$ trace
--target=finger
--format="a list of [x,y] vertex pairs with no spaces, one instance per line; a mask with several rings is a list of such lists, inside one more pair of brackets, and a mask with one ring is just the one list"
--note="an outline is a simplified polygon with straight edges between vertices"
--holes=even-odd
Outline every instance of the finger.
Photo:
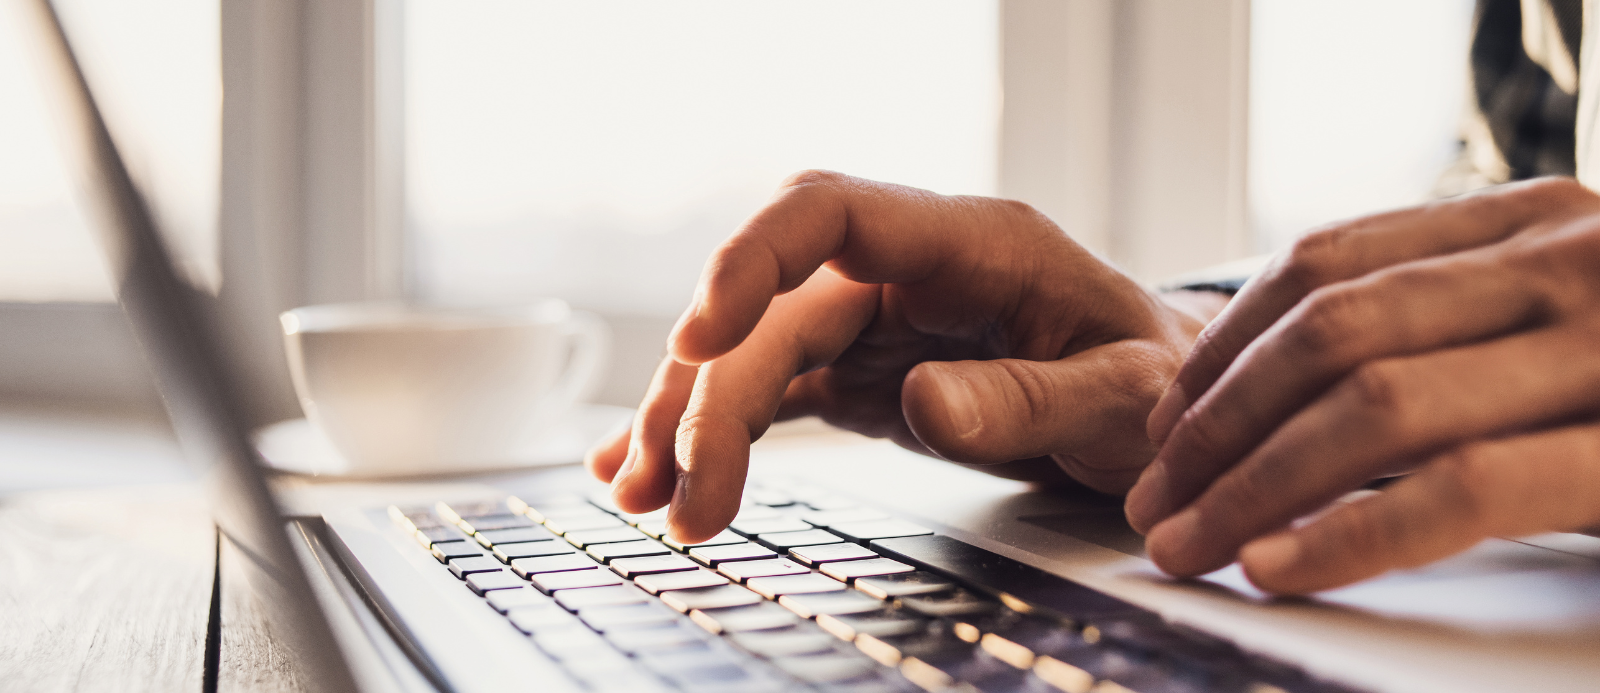
[[1358,369],[1286,423],[1238,465],[1221,476],[1189,506],[1151,529],[1146,546],[1153,561],[1175,575],[1198,575],[1227,565],[1244,543],[1285,526],[1377,476],[1399,472],[1435,451],[1469,441],[1556,422],[1600,408],[1600,359],[1593,359],[1594,329],[1560,326],[1424,355],[1376,361]]
[[591,474],[603,482],[611,483],[625,460],[632,435],[632,422],[616,431],[609,433],[587,451],[584,462]]
[[1470,548],[1488,536],[1514,537],[1549,531],[1570,531],[1600,522],[1600,426],[1586,424],[1502,440],[1471,444],[1441,456],[1382,492],[1336,509],[1307,525],[1257,540],[1243,547],[1240,557],[1249,579],[1264,591],[1283,594],[1306,594],[1345,585],[1392,570],[1417,567]]
[[701,366],[672,447],[679,472],[668,518],[669,531],[674,538],[688,542],[708,539],[727,526],[737,512],[744,485],[750,444],[770,426],[791,379],[797,374],[826,364],[838,356],[873,317],[880,291],[879,286],[852,282],[829,272],[818,273],[798,289],[779,298],[748,339],[736,349]]
[[1490,188],[1485,191],[1409,209],[1353,220],[1308,234],[1247,285],[1197,339],[1188,361],[1149,416],[1148,432],[1153,441],[1164,442],[1183,413],[1213,385],[1246,346],[1313,290],[1399,263],[1461,251],[1497,242],[1535,222],[1551,225],[1596,208],[1595,196],[1570,179],[1545,179]]
[[710,256],[693,302],[677,324],[669,341],[672,356],[685,363],[702,363],[734,348],[755,328],[773,297],[797,287],[826,262],[843,276],[865,283],[912,283],[937,274],[972,281],[991,262],[991,274],[1016,274],[1015,254],[999,251],[1000,244],[1028,244],[1032,249],[1019,257],[1036,258],[1053,242],[1086,255],[1037,212],[1019,203],[977,197],[947,197],[916,189],[864,180],[829,172],[810,171],[792,176],[768,205],[749,220]]
[[1142,415],[1156,399],[1181,358],[1170,347],[1154,341],[1129,340],[1097,347],[1061,360],[1042,362],[1017,359],[921,363],[909,373],[902,390],[902,407],[912,431],[930,451],[948,460],[970,464],[997,464],[1054,454],[1066,472],[1087,485],[1107,493],[1124,492],[1155,451],[1142,432]]
[[1252,343],[1208,392],[1186,412],[1139,483],[1130,492],[1126,504],[1130,525],[1144,532],[1189,502],[1218,476],[1243,457],[1292,414],[1358,365],[1382,358],[1414,354],[1486,338],[1529,323],[1549,310],[1540,292],[1531,286],[1523,274],[1504,264],[1493,247],[1460,255],[1401,264],[1361,278],[1316,290]]
[[612,499],[623,511],[636,513],[647,512],[667,504],[672,497],[677,471],[672,446],[676,430],[685,410],[698,371],[697,367],[681,364],[664,357],[636,414],[625,458],[612,483]]

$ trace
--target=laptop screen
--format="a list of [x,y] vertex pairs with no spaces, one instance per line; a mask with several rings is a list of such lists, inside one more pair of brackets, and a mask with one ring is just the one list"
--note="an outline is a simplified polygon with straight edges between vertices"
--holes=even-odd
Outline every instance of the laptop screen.
[[253,563],[252,586],[267,593],[261,602],[272,606],[274,623],[308,672],[307,683],[323,690],[352,690],[356,688],[292,547],[285,520],[271,495],[244,422],[245,396],[229,367],[212,319],[213,301],[180,277],[143,195],[132,180],[108,130],[57,15],[49,0],[24,3],[45,83],[51,93],[71,166],[91,203],[95,231],[105,251],[118,298],[145,355],[186,455],[209,471],[218,528]]

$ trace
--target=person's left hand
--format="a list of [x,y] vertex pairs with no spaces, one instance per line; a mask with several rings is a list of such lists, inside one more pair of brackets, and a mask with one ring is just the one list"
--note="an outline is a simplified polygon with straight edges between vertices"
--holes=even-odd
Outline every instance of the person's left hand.
[[[1418,566],[1469,548],[1485,537],[1574,530],[1600,523],[1600,198],[1571,180],[1555,179],[1504,186],[1481,193],[1334,226],[1310,235],[1243,290],[1199,338],[1190,358],[1150,417],[1150,437],[1165,444],[1127,498],[1128,519],[1147,536],[1148,553],[1159,567],[1178,576],[1202,575],[1239,559],[1252,583],[1272,593],[1307,593],[1344,585],[1394,569]],[[1416,470],[1383,490],[1294,525],[1372,479]]]

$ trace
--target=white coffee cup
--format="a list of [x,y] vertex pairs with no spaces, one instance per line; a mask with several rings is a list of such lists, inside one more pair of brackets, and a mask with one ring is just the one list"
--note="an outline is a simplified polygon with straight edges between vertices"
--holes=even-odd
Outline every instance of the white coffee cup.
[[390,302],[333,304],[296,308],[280,315],[294,388],[309,421],[327,437],[345,460],[349,472],[367,474],[413,474],[513,466],[548,427],[598,386],[609,343],[609,330],[597,316],[570,310],[563,301],[549,299],[514,308],[476,309],[425,308]]

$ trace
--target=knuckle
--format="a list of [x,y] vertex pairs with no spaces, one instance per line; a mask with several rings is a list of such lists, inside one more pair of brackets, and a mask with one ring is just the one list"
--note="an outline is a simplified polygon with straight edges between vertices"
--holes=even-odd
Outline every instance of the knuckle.
[[843,174],[825,169],[806,169],[790,175],[780,184],[780,188],[789,189],[819,188],[826,188],[838,183],[847,177]]
[[1359,367],[1348,376],[1342,385],[1343,389],[1352,397],[1359,408],[1383,416],[1393,424],[1393,418],[1404,412],[1412,399],[1404,369],[1397,361],[1375,361]]
[[1347,250],[1352,231],[1348,225],[1336,225],[1311,232],[1296,240],[1287,252],[1279,270],[1279,278],[1304,293],[1324,285],[1336,278],[1338,269]]
[[1503,486],[1506,482],[1490,445],[1480,443],[1466,445],[1446,453],[1434,462],[1432,472],[1440,494],[1466,519],[1479,523],[1488,522],[1496,512],[1494,490]]
[[1220,422],[1209,406],[1202,405],[1192,408],[1182,416],[1172,438],[1182,444],[1186,453],[1200,459],[1214,459],[1226,453],[1225,432],[1228,428]]
[[1022,414],[1023,419],[1028,422],[1031,428],[1053,424],[1051,403],[1054,399],[1051,395],[1051,387],[1045,376],[1038,371],[1038,365],[1033,362],[1017,360],[1003,360],[998,362],[1005,374],[1015,385],[1014,391],[1020,405],[1011,411]]
[[1336,351],[1361,332],[1366,313],[1367,299],[1361,293],[1349,288],[1336,286],[1317,289],[1303,302],[1300,314],[1286,325],[1284,336],[1289,345],[1302,354],[1316,356]]
[[1512,193],[1517,196],[1525,198],[1528,203],[1541,206],[1553,203],[1564,202],[1589,195],[1588,191],[1576,179],[1562,176],[1548,176],[1527,181]]

